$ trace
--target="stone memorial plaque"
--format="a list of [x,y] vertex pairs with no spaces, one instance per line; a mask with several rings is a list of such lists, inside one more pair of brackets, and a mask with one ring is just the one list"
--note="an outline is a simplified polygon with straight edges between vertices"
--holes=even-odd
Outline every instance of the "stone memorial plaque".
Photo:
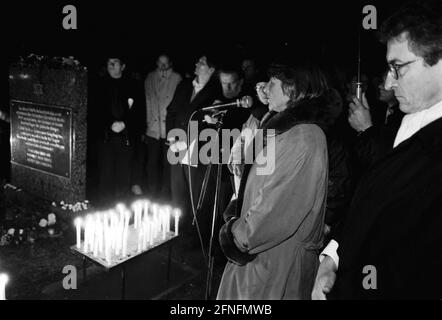
[[11,122],[11,183],[25,191],[47,200],[74,204],[85,199],[86,193],[87,100],[88,93],[87,86],[87,69],[74,59],[31,55],[11,65],[9,76]]
[[13,100],[11,104],[11,162],[15,164],[20,165],[64,178],[70,179],[71,175],[72,133],[72,112],[70,108],[49,106],[40,104]]

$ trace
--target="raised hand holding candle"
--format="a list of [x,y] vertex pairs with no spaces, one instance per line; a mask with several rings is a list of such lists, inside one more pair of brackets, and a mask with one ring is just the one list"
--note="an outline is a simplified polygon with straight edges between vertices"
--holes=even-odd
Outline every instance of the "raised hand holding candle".
[[5,289],[7,282],[8,284],[9,279],[7,275],[5,274],[0,274],[0,300],[6,300],[6,296]]
[[79,217],[77,217],[74,221],[74,222],[76,229],[76,245],[77,249],[80,249],[81,247],[81,231],[82,219]]

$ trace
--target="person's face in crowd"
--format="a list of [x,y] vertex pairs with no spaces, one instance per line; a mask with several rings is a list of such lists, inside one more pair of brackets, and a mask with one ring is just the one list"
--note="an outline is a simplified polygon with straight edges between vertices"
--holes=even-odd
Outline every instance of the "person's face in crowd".
[[112,58],[107,60],[107,70],[109,74],[111,77],[116,79],[121,78],[122,75],[125,68],[125,64],[124,64],[119,60],[121,59]]
[[396,64],[396,68],[399,67],[398,74],[398,79],[394,79],[393,72],[388,72],[384,89],[389,90],[393,90],[396,97],[399,102],[400,109],[405,113],[414,113],[428,108],[432,106],[442,99],[442,82],[441,78],[442,72],[442,62],[440,61],[436,64],[432,66],[427,65],[423,59],[412,52],[406,34],[403,33],[398,37],[389,41],[387,45],[387,63]]
[[172,65],[169,58],[167,56],[163,55],[160,55],[157,61],[157,67],[159,71],[167,71],[171,69],[172,67]]
[[227,73],[221,72],[220,75],[220,81],[222,86],[223,94],[225,98],[230,99],[238,97],[242,89],[243,79],[239,79],[237,74],[235,73]]
[[195,70],[195,74],[199,77],[210,77],[213,72],[215,71],[214,68],[209,67],[209,66],[207,63],[207,58],[204,56],[202,56],[198,61],[196,64]]
[[281,112],[287,108],[287,104],[290,99],[289,96],[284,93],[282,87],[282,82],[278,78],[272,77],[266,86],[264,90],[268,97],[269,105],[269,109],[277,112]]

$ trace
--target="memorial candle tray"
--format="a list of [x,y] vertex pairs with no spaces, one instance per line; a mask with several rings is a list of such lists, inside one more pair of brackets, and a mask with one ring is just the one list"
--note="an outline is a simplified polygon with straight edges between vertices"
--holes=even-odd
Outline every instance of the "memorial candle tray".
[[110,265],[106,259],[105,252],[101,252],[99,251],[95,256],[93,251],[86,252],[83,250],[84,246],[84,242],[82,241],[79,249],[76,245],[71,246],[72,250],[80,254],[97,263],[105,268],[109,270],[122,264],[134,258],[159,247],[160,246],[177,237],[173,231],[166,232],[164,237],[162,233],[153,239],[152,243],[147,243],[145,247],[140,249],[139,238],[139,230],[134,228],[134,225],[130,225],[128,232],[127,247],[127,251],[125,256],[123,256],[121,251],[117,256],[115,249],[111,250]]

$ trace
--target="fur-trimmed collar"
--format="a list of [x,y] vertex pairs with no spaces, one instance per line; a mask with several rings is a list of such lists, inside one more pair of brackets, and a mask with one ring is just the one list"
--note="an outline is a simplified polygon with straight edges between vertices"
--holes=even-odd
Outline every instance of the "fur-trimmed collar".
[[298,124],[307,123],[316,124],[325,131],[334,123],[342,110],[342,100],[338,92],[334,89],[330,89],[323,95],[316,98],[300,101],[292,106],[281,112],[277,113],[271,111],[263,117],[262,129],[275,129],[275,134],[280,134],[291,129],[293,127]]

